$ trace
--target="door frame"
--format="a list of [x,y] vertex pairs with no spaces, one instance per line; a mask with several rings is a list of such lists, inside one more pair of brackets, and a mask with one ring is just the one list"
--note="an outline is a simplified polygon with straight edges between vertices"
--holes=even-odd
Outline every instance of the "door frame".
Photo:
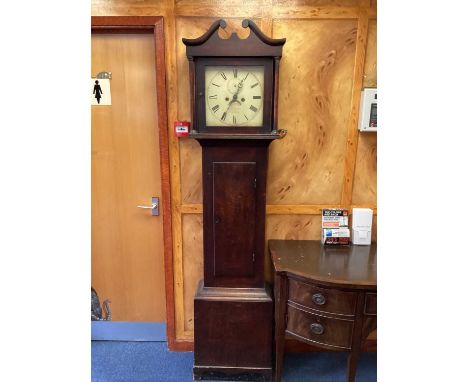
[[173,263],[173,253],[171,211],[170,174],[169,147],[166,88],[165,46],[164,33],[164,22],[162,16],[91,16],[91,33],[152,33],[154,37],[155,55],[155,64],[158,120],[161,178],[161,207],[163,214],[163,235],[164,257],[165,288],[166,306],[166,331],[169,348],[177,350],[175,334],[174,280]]

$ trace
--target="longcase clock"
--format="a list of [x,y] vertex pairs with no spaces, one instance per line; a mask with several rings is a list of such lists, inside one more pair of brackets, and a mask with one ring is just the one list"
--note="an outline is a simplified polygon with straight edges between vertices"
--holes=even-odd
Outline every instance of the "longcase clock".
[[277,129],[277,110],[279,63],[285,39],[272,39],[264,35],[251,20],[243,20],[242,27],[250,29],[249,37],[241,40],[235,32],[227,39],[220,39],[217,29],[226,27],[225,20],[218,20],[200,38],[183,40],[189,62],[192,112],[192,130],[189,137],[196,139],[202,147],[204,276],[199,285],[194,302],[194,379],[216,379],[268,381],[272,379],[272,342],[273,304],[271,291],[264,279],[265,205],[268,146],[273,140],[284,137],[285,131]]

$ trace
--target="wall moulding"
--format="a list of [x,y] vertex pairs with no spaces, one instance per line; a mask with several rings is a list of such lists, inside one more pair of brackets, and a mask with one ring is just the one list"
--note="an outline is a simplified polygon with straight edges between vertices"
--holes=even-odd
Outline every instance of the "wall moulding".
[[[377,215],[377,206],[361,205],[352,205],[348,207],[340,205],[266,205],[266,214],[269,215],[320,215],[322,210],[326,208],[348,208],[351,214],[353,208],[369,208],[373,209],[373,214]],[[181,214],[203,214],[203,208],[202,204],[183,204],[180,209]]]

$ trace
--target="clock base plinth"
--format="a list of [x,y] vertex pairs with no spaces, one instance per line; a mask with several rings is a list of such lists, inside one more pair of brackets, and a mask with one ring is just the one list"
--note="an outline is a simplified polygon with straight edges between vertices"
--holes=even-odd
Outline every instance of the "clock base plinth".
[[273,372],[272,365],[273,302],[270,288],[233,288],[205,287],[201,280],[194,302],[194,321],[195,331],[193,376],[195,380],[210,379],[245,381],[271,381]]
[[242,368],[224,367],[220,366],[216,367],[193,366],[193,380],[216,380],[239,381],[249,381],[268,382],[272,381],[272,368],[257,368],[254,370],[251,368]]

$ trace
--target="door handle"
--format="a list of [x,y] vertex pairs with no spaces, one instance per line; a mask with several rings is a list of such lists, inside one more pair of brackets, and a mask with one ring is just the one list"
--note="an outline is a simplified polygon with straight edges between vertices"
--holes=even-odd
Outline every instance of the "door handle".
[[155,203],[153,204],[151,205],[153,206],[148,206],[140,205],[136,206],[139,208],[148,209],[153,209],[158,207],[159,206]]
[[151,209],[152,215],[153,216],[159,216],[159,198],[157,197],[152,197],[152,202],[151,206],[143,205],[137,205],[137,208],[147,209]]

